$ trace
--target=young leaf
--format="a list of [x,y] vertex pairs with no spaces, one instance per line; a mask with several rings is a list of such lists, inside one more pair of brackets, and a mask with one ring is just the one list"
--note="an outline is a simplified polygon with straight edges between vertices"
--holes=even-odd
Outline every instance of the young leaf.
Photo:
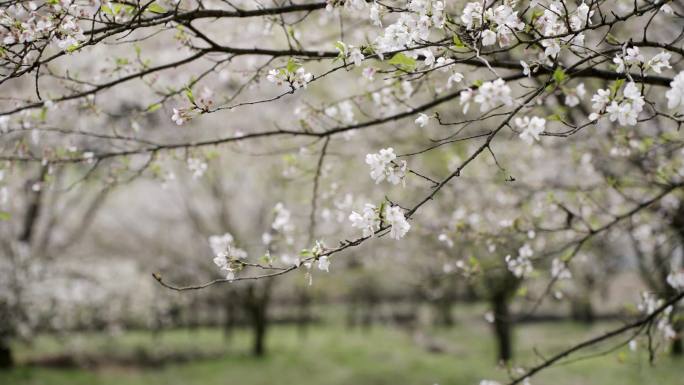
[[402,53],[396,53],[388,62],[388,63],[396,66],[408,72],[412,71],[416,68],[417,64],[416,60],[407,56]]

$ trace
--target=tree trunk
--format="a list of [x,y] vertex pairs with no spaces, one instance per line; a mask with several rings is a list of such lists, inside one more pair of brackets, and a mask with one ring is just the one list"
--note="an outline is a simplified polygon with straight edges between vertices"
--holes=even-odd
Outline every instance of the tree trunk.
[[670,319],[674,330],[676,334],[675,338],[672,342],[671,348],[671,352],[672,356],[679,357],[684,356],[684,336],[682,335],[684,332],[684,322],[678,314],[680,310],[678,306],[674,306],[671,314],[670,315]]
[[266,322],[265,307],[261,307],[256,313],[254,319],[254,332],[253,351],[253,355],[257,357],[262,357],[265,353]]
[[261,288],[261,293],[259,293],[259,284],[252,284],[248,287],[245,300],[246,304],[245,307],[250,315],[253,332],[253,337],[252,354],[256,357],[261,357],[265,355],[266,351],[265,346],[265,342],[268,323],[267,309],[270,298],[270,294],[271,280],[265,282]]
[[14,362],[12,353],[11,348],[8,343],[8,342],[3,339],[0,339],[0,369],[8,369],[14,367]]
[[593,308],[589,294],[578,299],[572,302],[572,317],[574,321],[581,322],[587,324],[592,324],[595,320],[595,316]]
[[493,326],[497,342],[498,358],[499,361],[507,362],[512,359],[512,336],[511,323],[508,300],[504,293],[498,294],[498,293],[492,298],[492,302],[494,313],[494,322]]
[[309,324],[311,320],[311,296],[306,288],[301,288],[298,294],[298,308],[297,323],[298,333],[301,338],[307,337]]
[[452,311],[452,303],[451,298],[443,298],[438,300],[437,307],[438,312],[439,316],[439,324],[443,326],[453,326],[454,322]]
[[236,315],[237,308],[234,303],[235,295],[232,291],[225,302],[224,311],[224,322],[223,333],[225,342],[229,342],[232,340],[233,334],[235,328],[236,320]]

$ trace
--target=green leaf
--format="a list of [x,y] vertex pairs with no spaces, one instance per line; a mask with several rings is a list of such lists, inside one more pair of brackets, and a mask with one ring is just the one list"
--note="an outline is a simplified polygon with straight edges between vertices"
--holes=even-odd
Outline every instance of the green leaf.
[[146,112],[150,113],[158,110],[162,107],[161,103],[156,103],[149,105],[146,110]]
[[291,58],[290,57],[286,66],[286,71],[289,73],[295,73],[296,71],[300,66],[294,59]]
[[464,43],[462,41],[458,35],[454,35],[453,38],[454,45],[458,48],[464,48],[466,47]]
[[344,55],[346,50],[346,46],[340,41],[337,41],[334,45],[336,49],[337,49],[340,51],[340,55]]
[[106,5],[102,5],[101,8],[101,9],[104,13],[109,15],[114,16],[114,12],[113,11],[110,7]]
[[522,286],[517,290],[516,295],[520,297],[524,297],[526,296],[528,292],[528,288],[526,286]]
[[617,38],[613,35],[609,33],[606,36],[606,41],[610,44],[615,45],[619,45],[621,44]]
[[11,219],[11,214],[8,212],[4,211],[0,211],[0,221],[7,221]]
[[387,62],[409,72],[412,71],[416,68],[417,64],[416,60],[407,56],[402,53],[397,53]]
[[560,85],[566,78],[566,74],[564,70],[561,68],[557,68],[554,72],[553,74],[553,78],[556,83],[556,84]]
[[609,87],[609,88],[611,92],[611,98],[614,98],[617,94],[618,91],[622,86],[625,82],[625,79],[616,79]]
[[190,102],[190,103],[194,105],[195,103],[194,95],[193,94],[192,90],[188,87],[186,87],[185,94],[187,98]]
[[157,3],[156,2],[148,6],[146,10],[150,12],[155,13],[162,14],[167,12],[167,10],[163,7]]

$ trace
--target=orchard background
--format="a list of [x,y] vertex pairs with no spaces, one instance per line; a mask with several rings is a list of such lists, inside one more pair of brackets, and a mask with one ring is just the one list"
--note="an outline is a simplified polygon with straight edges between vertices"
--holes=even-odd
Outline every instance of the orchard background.
[[243,0],[3,0],[0,4],[0,382],[12,384],[296,383],[301,384],[683,384],[684,210],[684,6],[679,0],[479,0],[473,1],[397,0],[265,1]]

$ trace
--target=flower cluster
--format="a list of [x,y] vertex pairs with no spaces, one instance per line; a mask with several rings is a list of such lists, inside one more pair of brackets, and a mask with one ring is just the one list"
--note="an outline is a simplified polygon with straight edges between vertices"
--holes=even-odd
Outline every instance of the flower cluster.
[[560,280],[573,278],[570,271],[567,266],[567,263],[562,260],[558,258],[554,258],[552,262],[551,271],[551,276],[556,279]]
[[222,235],[214,235],[209,237],[209,244],[215,257],[213,260],[214,264],[222,270],[226,272],[226,279],[231,280],[235,278],[236,269],[234,267],[232,262],[235,260],[242,260],[247,258],[247,252],[234,246],[234,237],[229,233],[226,233]]
[[483,6],[482,2],[470,2],[465,5],[461,18],[467,30],[475,30],[479,29],[483,26],[487,27],[480,32],[480,38],[483,46],[494,45],[498,40],[500,47],[505,47],[510,45],[512,41],[512,36],[514,32],[523,30],[525,25],[518,16],[517,11],[512,10],[516,4],[517,0],[506,0],[499,6],[488,8],[483,11]]
[[285,237],[286,244],[290,244],[294,243],[294,239],[292,235],[295,229],[294,223],[292,221],[291,216],[291,212],[285,208],[284,203],[278,202],[275,206],[273,210],[275,216],[271,226],[272,229]]
[[[656,328],[660,332],[664,339],[668,340],[676,338],[677,334],[671,324],[669,318],[672,311],[672,306],[668,306],[657,318]],[[644,291],[641,296],[641,301],[637,306],[638,310],[642,312],[645,315],[650,315],[663,305],[663,300],[658,298],[653,294]]]
[[272,83],[274,83],[279,86],[288,83],[293,89],[306,88],[308,83],[313,80],[313,75],[305,70],[305,68],[301,66],[287,64],[289,65],[284,68],[268,70],[267,80]]
[[534,116],[530,119],[529,117],[517,118],[515,119],[515,123],[522,132],[518,135],[524,142],[528,144],[532,144],[535,140],[539,142],[540,138],[539,135],[544,132],[545,129],[546,119]]
[[386,179],[389,182],[396,185],[404,181],[407,165],[406,161],[401,161],[395,162],[396,156],[392,147],[384,149],[382,149],[376,154],[367,154],[365,161],[370,167],[370,177],[375,180],[376,184]]
[[324,111],[325,115],[331,118],[335,119],[339,118],[343,123],[348,124],[352,124],[356,123],[354,112],[354,107],[352,101],[346,100],[334,105],[327,107]]
[[647,61],[640,51],[639,47],[633,47],[627,48],[625,47],[621,53],[616,55],[613,59],[613,61],[616,65],[616,72],[621,73],[628,72],[631,66],[636,66],[645,70],[651,70],[656,73],[660,74],[664,68],[672,68],[669,62],[671,55],[670,53],[664,51],[657,54]]
[[[591,24],[591,18],[594,12],[590,10],[590,7],[584,3],[580,4],[573,12],[566,13],[567,7],[568,6],[559,1],[554,1],[545,9],[542,15],[535,20],[535,26],[544,39],[541,40],[541,44],[545,49],[544,56],[550,58],[559,54],[561,49],[561,45],[569,44],[579,46],[583,46],[585,37],[583,33],[568,34],[568,26],[575,32],[581,31],[586,25]],[[568,37],[562,38],[557,36],[567,35]]]
[[623,91],[623,99],[619,104],[617,101],[613,100],[610,105],[605,109],[608,114],[611,122],[617,121],[622,125],[628,125],[633,126],[637,124],[637,119],[638,115],[643,109],[645,103],[641,94],[641,92],[634,82],[629,82]]
[[397,206],[385,205],[384,210],[380,213],[381,209],[378,209],[375,205],[367,203],[364,207],[364,211],[360,214],[354,211],[350,214],[349,219],[352,223],[352,227],[361,229],[364,237],[371,237],[375,232],[381,228],[381,224],[384,222],[391,226],[390,231],[390,237],[397,240],[403,238],[411,228],[401,208]]
[[389,206],[389,205],[385,207],[384,215],[383,219],[391,226],[390,233],[390,237],[397,240],[403,238],[410,229],[410,225],[406,219],[404,214],[401,208],[397,206]]
[[344,42],[338,41],[335,45],[340,54],[340,57],[344,58],[348,58],[355,66],[360,67],[365,57],[362,52],[360,48],[352,46],[353,45],[347,46]]
[[199,158],[191,157],[187,159],[187,166],[189,171],[192,172],[193,178],[197,179],[202,177],[208,168],[208,164],[203,160]]
[[377,208],[374,204],[366,203],[361,214],[357,213],[356,211],[352,211],[350,215],[349,214],[349,219],[352,223],[352,227],[356,228],[361,229],[364,237],[369,237],[373,235],[380,227],[381,222],[379,216],[377,212]]
[[509,255],[506,256],[505,259],[509,271],[518,278],[524,278],[533,272],[533,267],[530,258],[533,254],[531,247],[527,243],[519,249],[517,258],[513,258]]
[[589,117],[590,120],[597,120],[602,114],[607,113],[611,122],[617,121],[622,125],[628,125],[633,126],[637,124],[637,119],[639,114],[643,109],[645,102],[640,91],[635,82],[629,82],[625,87],[622,93],[622,98],[611,97],[611,90],[598,89],[592,98],[592,107],[594,111]]
[[480,105],[480,111],[485,112],[502,104],[508,106],[513,105],[513,101],[510,88],[503,79],[500,78],[493,81],[484,82],[477,90],[467,89],[460,93],[460,103],[463,107],[463,113],[467,113],[471,100],[473,100]]
[[[382,35],[375,40],[376,51],[380,54],[393,51],[400,50],[410,47],[413,43],[428,40],[431,26],[440,29],[444,27],[444,3],[441,1],[425,0],[410,0],[408,7],[411,12],[402,13],[398,20],[394,23],[389,25],[384,31]],[[381,25],[379,13],[379,8],[372,6],[370,12],[370,17],[374,24]]]
[[18,44],[28,45],[43,40],[48,40],[60,50],[65,51],[70,51],[76,48],[85,38],[82,28],[78,24],[77,19],[69,14],[59,15],[63,12],[71,10],[76,14],[75,5],[71,0],[63,0],[59,1],[51,1],[40,7],[33,1],[24,4],[18,2],[0,10],[0,25],[4,26],[0,30],[0,41],[4,47],[8,47]]

